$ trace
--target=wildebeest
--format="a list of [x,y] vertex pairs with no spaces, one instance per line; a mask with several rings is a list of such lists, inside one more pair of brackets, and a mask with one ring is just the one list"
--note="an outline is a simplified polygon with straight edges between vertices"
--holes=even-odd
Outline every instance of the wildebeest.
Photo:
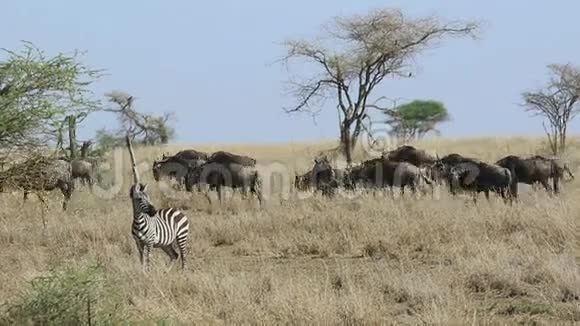
[[390,161],[401,162],[407,162],[419,167],[432,164],[436,161],[436,158],[428,153],[424,150],[421,150],[409,145],[405,145],[397,148],[397,149],[387,152],[383,154],[384,158]]
[[304,174],[295,176],[295,187],[300,190],[306,190],[310,188],[316,188],[319,183],[327,183],[332,180],[332,176],[333,168],[330,162],[325,156],[321,158],[317,158],[313,160],[314,164],[312,168]]
[[194,185],[207,184],[211,190],[217,190],[219,201],[222,202],[222,191],[224,187],[241,190],[243,195],[246,195],[249,189],[251,194],[255,194],[261,204],[263,200],[262,193],[262,181],[260,175],[255,166],[244,165],[237,162],[255,162],[253,158],[245,157],[250,160],[240,160],[236,157],[231,161],[227,162],[226,155],[217,155],[217,161],[213,161],[214,155],[210,156],[208,161],[198,166],[189,166],[185,179],[186,190],[192,192]]
[[183,184],[185,181],[185,177],[189,169],[198,167],[206,162],[205,160],[201,159],[186,159],[181,156],[174,155],[169,157],[165,156],[162,160],[155,160],[153,163],[152,170],[155,181],[160,181],[163,177],[167,177],[171,179],[175,179],[179,184]]
[[514,177],[515,181],[512,191],[517,197],[517,182],[528,184],[540,183],[548,192],[553,191],[549,184],[549,179],[552,178],[554,193],[559,193],[559,183],[564,177],[564,171],[573,179],[574,177],[567,164],[555,159],[551,159],[538,155],[526,158],[513,155],[509,155],[497,161],[496,164],[514,171]]
[[[96,162],[94,163],[84,158],[72,159],[68,157],[62,156],[57,159],[62,160],[70,163],[72,171],[72,177],[73,181],[79,179],[83,185],[87,185],[91,191],[95,181],[96,173]],[[87,152],[85,147],[87,143],[83,144],[83,152]]]
[[184,150],[180,151],[173,155],[173,156],[186,160],[191,160],[195,161],[196,160],[202,160],[207,161],[208,157],[208,154],[203,152],[191,149],[186,149],[188,150]]
[[451,188],[451,168],[459,164],[468,163],[478,164],[482,161],[471,157],[467,157],[457,153],[453,153],[445,156],[441,158],[437,157],[435,161],[428,167],[429,173],[432,179],[436,180],[439,184],[446,183],[448,184],[450,192],[455,195],[455,192]]
[[62,206],[65,211],[67,208],[67,204],[72,194],[74,187],[71,164],[64,160],[41,157],[36,157],[15,165],[4,171],[0,172],[0,191],[7,189],[16,189],[23,190],[25,202],[30,192],[36,192],[40,200],[46,204],[40,192],[49,191],[59,188],[65,197]]
[[169,155],[163,154],[162,158],[153,162],[152,170],[155,181],[158,181],[164,177],[168,177],[172,179],[176,179],[181,185],[184,181],[184,178],[190,166],[198,166],[204,163],[208,160],[208,156],[206,153],[191,149],[187,149],[178,152],[173,155]]
[[336,190],[339,186],[344,185],[344,171],[333,168],[328,157],[324,156],[319,158],[314,159],[314,165],[311,170],[302,175],[296,175],[294,184],[297,190],[305,191],[311,189],[322,192],[323,195],[330,196],[334,195]]
[[90,162],[86,160],[80,159],[74,159],[70,162],[72,170],[72,176],[73,180],[76,179],[80,179],[82,183],[87,185],[91,191],[94,183],[95,177],[95,170],[94,165]]
[[352,187],[359,185],[372,188],[400,187],[403,194],[406,186],[415,192],[420,184],[424,183],[428,185],[432,185],[432,181],[426,176],[420,168],[410,163],[392,161],[382,157],[366,161],[359,165],[352,168],[349,173],[348,180],[352,183]]
[[474,194],[473,200],[477,202],[477,196],[480,192],[484,192],[487,199],[489,199],[489,193],[494,192],[498,193],[506,200],[511,199],[515,196],[512,192],[514,181],[512,176],[514,171],[494,164],[490,164],[480,161],[466,161],[451,166],[449,170],[451,179],[450,184],[450,189],[453,194],[458,188],[470,191]]
[[208,158],[208,162],[223,164],[228,164],[232,163],[237,164],[244,166],[256,166],[256,160],[250,157],[231,153],[223,151],[219,151],[214,153]]

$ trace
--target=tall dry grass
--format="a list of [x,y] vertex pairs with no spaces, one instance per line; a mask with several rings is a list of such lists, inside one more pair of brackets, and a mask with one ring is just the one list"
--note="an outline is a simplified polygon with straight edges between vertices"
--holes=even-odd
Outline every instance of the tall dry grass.
[[[364,323],[431,324],[580,322],[579,223],[580,219],[580,187],[574,182],[565,185],[562,196],[552,197],[541,191],[528,191],[517,205],[510,206],[495,198],[489,202],[482,199],[475,205],[465,198],[452,198],[441,188],[435,198],[393,197],[378,194],[328,200],[317,196],[279,200],[274,196],[261,209],[255,201],[244,202],[236,195],[221,207],[213,206],[200,194],[173,194],[152,182],[152,198],[159,206],[183,206],[190,220],[190,267],[186,272],[166,271],[167,258],[158,250],[154,250],[152,271],[147,275],[141,271],[134,242],[130,234],[131,213],[126,184],[110,199],[100,197],[82,188],[73,195],[69,212],[61,213],[58,200],[54,200],[45,217],[49,221],[45,230],[41,221],[42,207],[35,199],[23,206],[20,194],[0,194],[0,291],[3,301],[9,303],[21,294],[28,281],[55,268],[82,266],[96,262],[104,268],[107,281],[114,286],[134,320],[157,320],[167,318],[185,323],[214,321],[307,324]],[[458,152],[492,161],[508,153],[529,154],[542,152],[542,144],[538,139],[513,138],[507,139],[445,140],[422,142],[418,146],[441,153]],[[209,151],[221,149],[252,155],[261,163],[283,162],[291,171],[302,172],[310,165],[311,157],[334,144],[194,146]],[[138,149],[136,155],[144,167],[165,151],[174,152],[182,147]],[[578,143],[575,138],[568,158],[573,165],[579,162]],[[144,180],[151,182],[150,171],[142,171]],[[130,173],[128,163],[123,173],[127,181]]]

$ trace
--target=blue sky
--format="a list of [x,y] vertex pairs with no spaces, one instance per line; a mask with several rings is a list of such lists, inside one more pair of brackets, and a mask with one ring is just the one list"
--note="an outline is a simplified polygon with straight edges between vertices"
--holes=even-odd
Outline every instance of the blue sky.
[[[281,44],[285,39],[315,36],[321,25],[338,15],[362,14],[373,8],[398,7],[413,15],[437,14],[450,19],[469,19],[484,20],[486,24],[481,40],[451,39],[417,59],[419,71],[415,79],[387,81],[376,95],[408,99],[432,98],[444,102],[452,115],[452,121],[441,127],[442,135],[454,137],[543,134],[541,122],[531,118],[518,106],[521,91],[540,86],[546,79],[546,65],[552,63],[580,62],[580,26],[576,23],[580,5],[578,1],[475,1],[455,0],[427,1],[412,0],[372,1],[335,0],[331,1],[184,1],[115,1],[19,0],[2,3],[1,47],[18,50],[21,40],[31,41],[50,54],[78,49],[87,51],[83,61],[92,67],[107,69],[108,75],[93,86],[97,96],[112,90],[123,90],[135,96],[139,110],[150,112],[174,111],[176,115],[177,143],[265,143],[335,138],[338,133],[334,104],[329,102],[314,123],[308,114],[288,116],[281,109],[293,103],[284,89],[288,74],[282,66],[273,63],[285,53]],[[97,128],[115,126],[115,121],[108,113],[90,117],[79,133],[82,138],[91,137]],[[576,133],[580,124],[577,120],[570,131]]]

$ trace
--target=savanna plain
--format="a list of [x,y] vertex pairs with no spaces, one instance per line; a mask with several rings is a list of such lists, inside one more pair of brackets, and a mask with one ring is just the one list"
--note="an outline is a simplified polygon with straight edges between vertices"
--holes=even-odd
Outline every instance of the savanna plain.
[[[153,159],[188,147],[206,151],[226,150],[252,156],[262,165],[285,165],[291,176],[307,171],[317,153],[333,147],[332,143],[269,145],[203,145],[135,148],[142,179],[150,185],[150,198],[159,207],[181,207],[190,219],[188,268],[182,273],[177,265],[168,272],[166,255],[159,249],[153,250],[151,271],[143,273],[131,232],[132,210],[128,194],[132,175],[126,152],[122,167],[123,184],[113,196],[104,196],[78,185],[66,213],[60,209],[61,194],[53,192],[46,210],[33,195],[23,206],[21,193],[0,194],[0,285],[1,323],[11,324],[34,319],[34,314],[53,314],[54,324],[67,314],[73,314],[80,325],[98,321],[179,324],[206,323],[315,324],[510,324],[514,323],[569,324],[580,323],[580,180],[564,183],[562,194],[550,197],[543,189],[526,188],[519,202],[510,206],[494,195],[488,203],[482,194],[476,205],[466,196],[451,197],[444,188],[436,188],[434,196],[374,194],[340,195],[330,199],[317,195],[284,194],[290,186],[274,180],[266,186],[267,200],[261,208],[255,199],[243,199],[235,193],[220,206],[214,196],[211,205],[203,194],[172,191],[168,184],[154,182],[150,169]],[[455,152],[493,162],[508,154],[522,155],[545,154],[541,138],[514,138],[449,139],[426,140],[412,145],[443,155]],[[572,138],[566,156],[575,173],[580,163],[580,139]],[[356,159],[369,158],[361,152]]]

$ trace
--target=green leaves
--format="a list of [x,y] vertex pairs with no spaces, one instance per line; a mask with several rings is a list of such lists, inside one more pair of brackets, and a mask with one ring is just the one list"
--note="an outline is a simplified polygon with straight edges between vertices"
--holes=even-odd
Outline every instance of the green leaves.
[[104,269],[99,265],[88,265],[76,269],[70,268],[53,271],[44,276],[37,277],[31,281],[28,289],[21,294],[20,298],[8,303],[0,313],[0,324],[12,325],[16,324],[53,325],[78,325],[82,324],[105,325],[118,324],[125,320],[126,315],[119,296],[111,285],[104,277]]
[[435,126],[440,123],[448,120],[449,116],[448,112],[443,103],[432,100],[414,100],[416,101],[401,105],[392,110],[384,112],[389,116],[387,123],[392,127],[393,133],[401,136],[413,138],[420,137],[431,131],[436,131]]
[[101,76],[101,71],[88,69],[79,62],[79,53],[75,52],[69,55],[61,53],[53,57],[47,57],[44,53],[29,42],[24,42],[22,51],[17,52],[3,49],[7,56],[6,60],[0,61],[0,147],[4,148],[28,146],[39,146],[46,143],[55,137],[54,130],[50,127],[58,124],[67,114],[85,115],[99,108],[100,102],[93,99],[88,88],[90,84]]

